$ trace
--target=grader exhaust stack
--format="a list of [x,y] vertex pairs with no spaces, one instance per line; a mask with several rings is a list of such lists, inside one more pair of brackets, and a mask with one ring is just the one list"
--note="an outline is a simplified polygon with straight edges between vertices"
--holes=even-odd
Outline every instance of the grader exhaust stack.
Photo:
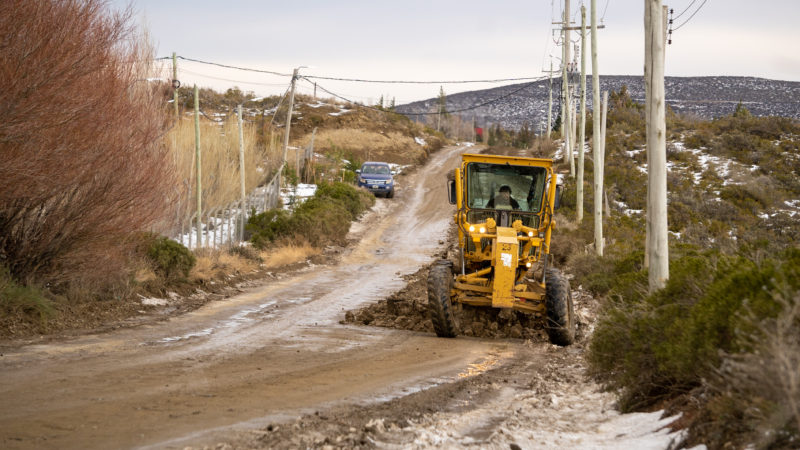
[[448,185],[449,200],[458,207],[454,218],[459,230],[459,254],[454,258],[438,261],[433,265],[428,280],[428,293],[430,314],[437,336],[454,338],[460,331],[457,309],[463,304],[516,310],[542,317],[551,342],[562,346],[574,343],[575,327],[569,281],[556,269],[548,266],[551,233],[555,226],[553,215],[558,205],[561,189],[550,159],[464,154],[459,168],[455,169]]

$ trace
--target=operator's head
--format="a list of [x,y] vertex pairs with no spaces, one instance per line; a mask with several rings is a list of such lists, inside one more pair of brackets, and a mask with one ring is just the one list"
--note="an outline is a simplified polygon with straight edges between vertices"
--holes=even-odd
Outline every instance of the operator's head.
[[507,193],[510,197],[511,193],[511,189],[508,185],[504,185],[500,187],[499,192],[502,193]]

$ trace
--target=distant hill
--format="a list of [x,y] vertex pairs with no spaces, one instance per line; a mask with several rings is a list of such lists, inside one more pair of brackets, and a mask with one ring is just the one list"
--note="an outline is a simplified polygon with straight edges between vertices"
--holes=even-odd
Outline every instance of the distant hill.
[[[714,76],[710,77],[666,77],[665,84],[667,102],[676,112],[693,114],[706,119],[718,117],[732,113],[737,103],[742,102],[752,114],[759,116],[771,115],[800,118],[800,82],[782,81],[750,77]],[[517,129],[527,120],[536,132],[547,123],[548,93],[548,79],[531,83],[525,83],[447,95],[447,109],[451,111],[466,108],[500,98],[497,102],[458,114],[465,118],[475,117],[479,127],[497,123],[508,129]],[[635,101],[643,103],[645,98],[643,76],[600,76],[600,90],[618,91],[624,84]],[[436,110],[437,98],[397,106],[397,111],[404,113],[432,112]],[[561,82],[561,77],[553,79],[553,121],[558,113]],[[592,109],[591,77],[587,81],[587,108]]]

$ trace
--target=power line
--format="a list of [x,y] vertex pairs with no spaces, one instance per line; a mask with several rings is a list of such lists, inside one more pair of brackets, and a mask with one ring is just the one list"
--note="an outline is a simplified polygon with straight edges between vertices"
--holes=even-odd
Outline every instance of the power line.
[[371,80],[365,79],[343,78],[316,76],[302,76],[310,80],[314,79],[338,81],[358,82],[369,83],[398,84],[454,84],[477,83],[490,83],[514,81],[520,81],[537,80],[537,77],[524,77],[514,78],[494,79],[472,80],[444,80],[422,81],[400,80]]
[[278,76],[291,77],[293,74],[288,74],[272,71],[256,69],[234,66],[218,63],[199,60],[185,57],[181,56],[177,56],[178,59],[204,64],[233,69],[238,70],[269,74]]
[[[311,79],[371,83],[398,84],[454,84],[477,83],[493,83],[515,81],[521,81],[536,80],[539,78],[533,77],[524,77],[506,78],[473,80],[432,80],[428,81],[408,80],[377,80],[353,78],[317,76],[308,75],[303,78]],[[232,69],[260,73],[264,73],[279,76],[291,77],[292,74],[283,73],[272,71],[230,65],[195,59],[182,56],[177,56],[177,58],[182,60]],[[170,59],[168,57],[161,57],[156,60]]]
[[180,68],[178,72],[181,72],[198,76],[205,78],[236,83],[251,85],[255,85],[273,87],[284,86],[286,83],[264,83],[232,79],[217,77],[196,72],[188,70],[184,68]]
[[605,17],[606,13],[610,0],[607,0],[601,17],[600,22],[603,22]]
[[674,19],[678,19],[679,18],[691,8],[697,0],[692,0],[690,4],[680,13],[679,12],[678,16],[674,17]]
[[[528,83],[521,87],[513,91],[488,101],[478,104],[456,110],[448,111],[448,113],[456,113],[468,111],[492,104],[509,97],[523,90],[532,86],[537,82],[542,80],[546,77],[538,77],[535,82]],[[393,111],[389,111],[365,105],[361,105],[337,94],[332,92],[317,84],[317,88],[341,100],[351,103],[358,107],[370,109],[383,112],[387,112],[401,115],[412,116],[438,115],[438,112],[418,113],[401,113]],[[308,78],[304,76],[300,78]]]
[[700,10],[706,4],[707,0],[704,0],[702,4],[696,9],[688,19],[681,24],[674,28],[673,27],[673,31],[676,31],[682,27],[692,19]]

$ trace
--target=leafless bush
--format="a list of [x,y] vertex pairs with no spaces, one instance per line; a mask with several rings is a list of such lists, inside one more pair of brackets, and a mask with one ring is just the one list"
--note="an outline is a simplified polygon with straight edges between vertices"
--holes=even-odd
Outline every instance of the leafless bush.
[[775,319],[759,321],[753,317],[750,321],[755,330],[744,337],[744,341],[751,350],[745,353],[730,355],[726,357],[719,371],[719,377],[714,385],[750,423],[748,427],[753,430],[752,438],[759,448],[795,448],[800,438],[800,292],[789,293],[780,291],[774,294],[775,300],[782,310]]
[[131,26],[131,12],[111,13],[102,0],[7,0],[0,3],[0,181],[0,259],[18,279],[34,278],[51,283],[91,279],[106,280],[124,265],[130,232],[148,228],[165,210],[167,186],[171,186],[172,165],[159,138],[165,127],[156,89],[146,79],[152,63],[152,50]]

